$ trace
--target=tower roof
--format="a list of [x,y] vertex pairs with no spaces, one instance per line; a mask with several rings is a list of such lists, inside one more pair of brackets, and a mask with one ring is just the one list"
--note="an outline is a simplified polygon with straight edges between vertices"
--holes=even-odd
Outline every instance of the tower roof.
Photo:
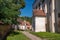
[[40,16],[45,17],[46,16],[43,10],[40,10],[34,9],[33,14],[33,16]]

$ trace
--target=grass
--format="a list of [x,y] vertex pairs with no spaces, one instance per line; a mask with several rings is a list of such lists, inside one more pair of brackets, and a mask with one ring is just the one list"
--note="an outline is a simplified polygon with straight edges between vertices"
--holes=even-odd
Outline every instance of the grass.
[[45,38],[49,40],[60,40],[60,34],[55,33],[43,32],[29,32],[41,38]]
[[7,40],[31,40],[28,38],[20,32],[11,32],[11,33],[7,38]]

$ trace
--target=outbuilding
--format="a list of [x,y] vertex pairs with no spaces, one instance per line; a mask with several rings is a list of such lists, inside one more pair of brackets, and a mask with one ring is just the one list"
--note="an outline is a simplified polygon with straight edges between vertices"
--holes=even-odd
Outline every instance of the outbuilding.
[[38,9],[40,10],[34,9],[33,11],[32,24],[32,30],[36,32],[46,32],[46,25],[45,27],[46,21],[46,16],[44,12],[45,11]]

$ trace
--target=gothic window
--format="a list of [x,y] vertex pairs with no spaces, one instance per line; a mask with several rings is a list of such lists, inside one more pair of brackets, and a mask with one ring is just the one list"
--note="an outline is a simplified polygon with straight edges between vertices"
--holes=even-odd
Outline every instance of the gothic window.
[[60,13],[58,13],[58,17],[60,18]]
[[39,0],[43,3],[44,3],[45,0]]
[[39,2],[39,8],[40,10],[40,5],[41,5]]
[[37,10],[37,5],[36,8]]
[[51,4],[52,0],[49,0],[49,6]]
[[49,0],[49,8],[51,13],[51,9],[52,5],[51,7],[52,3],[51,5],[52,1],[53,0]]

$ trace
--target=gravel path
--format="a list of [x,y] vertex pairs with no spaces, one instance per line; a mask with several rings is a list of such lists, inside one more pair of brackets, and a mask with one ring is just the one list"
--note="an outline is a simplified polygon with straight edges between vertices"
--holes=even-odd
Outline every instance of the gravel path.
[[21,31],[23,34],[32,40],[45,40],[47,39],[42,39],[26,31]]

